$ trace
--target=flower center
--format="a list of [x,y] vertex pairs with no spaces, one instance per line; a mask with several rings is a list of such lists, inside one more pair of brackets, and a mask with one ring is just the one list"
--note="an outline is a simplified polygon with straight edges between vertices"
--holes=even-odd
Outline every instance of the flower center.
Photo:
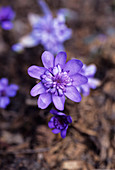
[[54,93],[56,95],[62,96],[65,91],[66,93],[66,87],[71,86],[72,84],[72,80],[69,76],[67,71],[63,71],[63,69],[61,69],[61,67],[59,64],[53,68],[51,68],[44,73],[45,74],[41,76],[41,80],[44,85],[45,86],[47,90],[46,90],[47,92]]
[[54,122],[55,128],[59,129],[63,129],[66,128],[67,124],[68,126],[68,122],[65,116],[57,116],[54,118]]
[[0,16],[0,20],[1,22],[5,21],[9,21],[8,17],[9,19],[8,14],[2,13]]
[[0,90],[0,97],[2,97],[6,96],[6,92],[4,90]]

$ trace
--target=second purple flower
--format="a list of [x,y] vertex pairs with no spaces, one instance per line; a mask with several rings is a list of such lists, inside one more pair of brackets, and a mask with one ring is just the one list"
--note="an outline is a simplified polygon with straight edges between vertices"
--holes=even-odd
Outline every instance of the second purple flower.
[[3,29],[8,30],[12,29],[13,25],[13,23],[12,22],[15,16],[15,13],[10,6],[6,7],[1,7],[0,10],[0,25]]
[[80,102],[81,100],[81,96],[77,89],[77,87],[83,84],[87,83],[87,78],[79,73],[78,73],[81,69],[83,65],[83,64],[80,60],[74,59],[71,60],[66,63],[66,60],[67,56],[65,52],[59,52],[55,59],[54,57],[50,52],[46,51],[42,54],[42,60],[44,67],[41,67],[33,65],[34,66],[29,67],[28,72],[29,75],[34,78],[41,80],[41,82],[40,82],[33,87],[30,92],[32,96],[36,96],[39,95],[38,102],[38,107],[42,109],[43,109],[47,108],[50,103],[53,102],[55,106],[58,110],[64,110],[65,96],[74,101],[75,102]]

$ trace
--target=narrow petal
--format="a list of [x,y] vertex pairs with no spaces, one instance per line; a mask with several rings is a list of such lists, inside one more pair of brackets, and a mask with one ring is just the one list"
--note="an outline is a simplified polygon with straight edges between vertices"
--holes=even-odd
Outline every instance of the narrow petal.
[[88,82],[88,81],[87,77],[84,76],[78,73],[77,74],[70,76],[72,78],[73,82],[73,86],[77,87],[78,86],[79,86]]
[[67,119],[69,123],[72,123],[72,119],[71,116],[67,116]]
[[63,129],[65,130],[61,130],[61,137],[63,138],[67,137],[66,136],[67,129]]
[[61,131],[58,129],[54,129],[51,131],[55,134],[57,134]]
[[73,75],[80,71],[81,67],[82,69],[83,64],[80,60],[74,59],[73,59],[69,61],[65,64],[64,71],[68,71],[69,73],[69,75]]
[[55,60],[55,66],[59,64],[63,66],[63,64],[64,66],[67,58],[67,56],[66,52],[59,52],[56,57]]
[[41,0],[39,0],[38,3],[40,6],[43,12],[46,16],[48,15],[52,16],[51,12],[49,8],[45,2]]
[[55,128],[54,123],[51,121],[49,121],[48,124],[49,128]]
[[30,92],[31,96],[37,96],[39,94],[45,93],[46,90],[45,89],[44,85],[40,82],[34,86],[31,90]]
[[58,112],[58,114],[56,114],[61,116],[64,115],[65,117],[65,114],[61,112]]
[[16,52],[22,52],[24,49],[23,45],[21,43],[17,43],[17,44],[12,45],[12,50]]
[[32,34],[28,34],[30,35],[23,36],[19,41],[19,42],[23,47],[27,47],[28,48],[33,47],[39,44],[39,39],[38,39]]
[[53,109],[49,111],[51,112],[50,113],[54,115],[58,115],[58,111]]
[[49,93],[43,93],[45,94],[40,94],[39,98],[38,99],[38,107],[42,109],[43,109],[47,108],[50,103],[51,103],[52,99],[51,98],[51,94]]
[[75,102],[80,102],[81,100],[81,96],[77,89],[73,86],[68,87],[66,88],[66,92],[64,94],[70,99]]
[[[50,52],[46,51],[42,54],[42,60],[44,67],[48,69],[48,68],[53,67],[54,67],[54,57]],[[52,48],[53,48],[53,47],[52,46]]]
[[58,110],[64,110],[65,96],[64,95],[62,96],[57,96],[53,94],[52,97],[53,102],[55,106]]
[[45,74],[43,73],[47,70],[43,67],[39,67],[34,65],[28,68],[28,74],[32,77],[38,79],[42,79],[39,77],[43,74]]
[[6,108],[6,106],[10,103],[10,99],[7,97],[0,97],[0,108]]
[[52,114],[56,116],[59,115],[66,115],[64,114],[65,113],[59,112],[56,110],[53,109],[49,112]]

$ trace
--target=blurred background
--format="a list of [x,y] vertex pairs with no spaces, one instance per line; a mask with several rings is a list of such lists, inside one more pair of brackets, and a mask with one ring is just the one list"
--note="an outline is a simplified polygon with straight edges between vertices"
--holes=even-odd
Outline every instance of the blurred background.
[[53,169],[57,170],[70,169],[77,170],[108,169],[115,169],[115,117],[115,0],[86,0],[88,1],[80,0],[45,0],[51,11],[53,16],[55,17],[57,12],[60,8],[67,8],[70,12],[67,17],[66,24],[68,28],[72,29],[72,35],[70,39],[64,42],[64,47],[68,57],[68,60],[72,58],[80,59],[84,63],[88,65],[95,64],[97,68],[95,78],[98,78],[101,82],[100,86],[95,90],[91,90],[90,95],[86,97],[82,96],[82,101],[79,103],[75,103],[69,100],[66,101],[64,113],[71,115],[73,122],[68,129],[67,137],[63,139],[58,135],[53,134],[47,125],[50,118],[49,112],[53,106],[51,104],[47,109],[43,110],[39,109],[37,105],[37,97],[34,98],[30,96],[30,90],[36,83],[35,79],[31,78],[27,73],[27,70],[32,64],[42,66],[41,55],[44,51],[44,46],[40,44],[31,48],[26,48],[21,52],[16,52],[12,50],[12,45],[16,44],[22,36],[29,34],[32,30],[32,27],[28,19],[28,14],[33,13],[41,16],[43,13],[40,6],[36,0],[0,0],[0,7],[5,6],[11,6],[16,15],[13,21],[14,27],[10,30],[5,30],[0,27],[0,78],[4,77],[8,78],[9,82],[19,85],[19,89],[16,96],[10,99],[11,101],[7,108],[5,109],[0,108],[0,170],[48,170]]

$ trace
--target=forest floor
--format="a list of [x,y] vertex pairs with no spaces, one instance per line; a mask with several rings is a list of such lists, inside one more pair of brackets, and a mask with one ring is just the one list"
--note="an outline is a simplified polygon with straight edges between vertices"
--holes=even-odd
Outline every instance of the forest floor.
[[37,105],[37,97],[34,98],[30,96],[30,89],[36,84],[35,79],[31,78],[27,73],[27,70],[30,65],[37,65],[42,66],[41,55],[44,49],[41,45],[29,49],[25,49],[23,53],[17,54],[11,50],[11,46],[16,43],[20,37],[30,32],[31,28],[28,21],[27,16],[30,13],[34,13],[41,14],[40,8],[35,0],[9,0],[1,0],[0,6],[4,6],[11,5],[16,13],[16,17],[14,23],[14,27],[11,31],[7,31],[0,29],[0,78],[4,77],[8,78],[10,83],[14,83],[19,85],[19,90],[17,94],[14,98],[11,98],[11,102],[6,109],[0,109],[0,170],[48,170],[52,169],[56,170],[71,169],[76,170],[111,169],[115,169],[115,89],[115,1],[113,0],[108,1],[102,0],[73,0],[69,1],[63,0],[56,1],[52,0],[45,0],[54,14],[58,8],[69,8],[75,12],[76,16],[67,22],[67,24],[73,31],[72,38],[65,43],[65,51],[67,52],[68,60],[74,57],[81,60],[84,63],[88,65],[92,63],[97,66],[97,71],[95,77],[101,81],[101,85],[96,89],[91,91],[89,96],[85,97],[82,96],[82,101],[79,103],[75,103],[67,99],[65,106],[64,113],[71,115],[73,121],[71,126],[69,126],[67,135],[65,139],[63,139],[58,135],[53,134],[48,127],[48,122],[51,117],[49,113],[53,105],[44,110],[39,109]]

